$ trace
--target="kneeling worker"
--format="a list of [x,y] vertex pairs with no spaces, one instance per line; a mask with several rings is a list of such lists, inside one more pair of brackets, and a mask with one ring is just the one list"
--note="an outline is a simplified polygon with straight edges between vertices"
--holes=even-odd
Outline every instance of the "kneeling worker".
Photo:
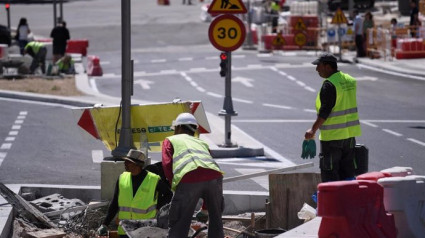
[[65,55],[56,62],[56,64],[58,67],[58,69],[59,73],[70,74],[75,74],[75,72],[74,61],[70,55]]
[[[142,151],[136,150],[130,150],[125,158],[123,157],[126,172],[123,172],[120,176],[116,184],[113,198],[110,203],[107,215],[97,232],[99,237],[106,237],[108,234],[108,226],[118,211],[118,217],[120,220],[127,219],[137,220],[138,219],[154,219],[158,210],[164,205],[170,202],[173,195],[167,183],[164,181],[157,175],[148,171],[143,168],[145,163],[146,157]],[[118,226],[118,233],[121,238],[127,237],[121,226]]]

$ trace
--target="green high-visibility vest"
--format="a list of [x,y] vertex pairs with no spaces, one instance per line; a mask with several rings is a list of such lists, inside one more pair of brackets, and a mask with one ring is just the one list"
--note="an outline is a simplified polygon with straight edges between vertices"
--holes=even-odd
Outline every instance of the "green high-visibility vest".
[[[349,75],[342,72],[338,72],[326,79],[329,81],[336,87],[336,103],[329,116],[320,128],[320,134],[319,139],[323,141],[340,140],[362,135],[361,134],[361,130],[358,113],[356,98],[356,80]],[[320,92],[319,92],[316,99],[316,110],[318,114],[321,106],[320,96]]]
[[44,44],[40,42],[32,41],[30,42],[26,45],[24,49],[27,50],[29,49],[27,48],[31,48],[34,54],[37,54],[42,47],[44,47]]
[[177,134],[179,135],[174,135],[167,138],[173,146],[174,151],[173,156],[173,171],[172,190],[174,191],[181,180],[185,174],[196,169],[200,167],[217,171],[224,174],[220,169],[218,165],[214,160],[210,154],[208,144],[201,140],[195,137],[185,134]]
[[[141,219],[151,219],[156,217],[157,210],[156,208],[157,202],[156,187],[160,178],[158,175],[148,172],[133,198],[132,180],[130,172],[124,172],[120,175],[119,182],[119,192],[118,201],[119,211],[118,216],[119,220],[128,219],[138,220]],[[118,235],[125,235],[125,233],[120,225],[118,228]]]
[[69,64],[65,64],[63,60],[61,59],[59,59],[56,63],[57,67],[58,65],[59,70],[68,71],[71,66],[72,65],[74,64],[74,60],[72,59],[71,58]]

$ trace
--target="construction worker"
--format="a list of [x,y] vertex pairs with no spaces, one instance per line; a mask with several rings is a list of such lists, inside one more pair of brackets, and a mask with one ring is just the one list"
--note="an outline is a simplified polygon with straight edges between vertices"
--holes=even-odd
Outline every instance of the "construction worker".
[[56,62],[56,64],[58,67],[58,69],[59,73],[70,74],[75,74],[75,72],[74,61],[70,55],[65,55]]
[[40,62],[41,64],[41,70],[43,74],[45,74],[46,66],[45,67],[45,62],[47,51],[46,47],[45,47],[44,43],[40,42],[32,41],[27,44],[24,48],[24,55],[28,54],[33,58],[32,62],[30,66],[30,74],[34,74],[35,69],[40,66]]
[[[118,219],[122,220],[125,219],[150,219],[155,218],[158,210],[164,205],[170,202],[172,197],[172,193],[168,185],[165,181],[161,180],[160,176],[143,169],[146,159],[145,154],[141,151],[131,149],[125,157],[123,157],[126,172],[123,172],[120,176],[116,184],[113,198],[110,203],[108,212],[102,224],[97,231],[98,237],[107,237],[108,233],[108,226],[118,211]],[[120,225],[118,228],[118,233],[121,238],[127,237],[125,232]]]
[[333,54],[327,53],[322,53],[319,58],[311,63],[316,66],[316,70],[320,76],[324,79],[321,89],[317,96],[316,101],[317,118],[312,126],[305,133],[305,140],[314,139],[316,131],[320,128],[320,136],[321,152],[319,155],[322,182],[354,179],[355,175],[355,166],[354,162],[355,154],[355,137],[361,135],[361,130],[357,108],[356,95],[356,81],[353,77],[338,70],[337,65],[337,59]]
[[198,126],[197,121],[193,115],[189,113],[180,113],[172,123],[171,127],[174,131],[174,135],[166,138],[163,142],[162,153],[162,162],[164,173],[171,185],[172,190],[175,192],[171,202],[169,217],[169,227],[168,238],[178,238],[187,237],[194,211],[199,199],[202,198],[208,209],[209,222],[208,233],[209,238],[224,238],[222,219],[221,218],[224,207],[222,184],[223,173],[210,154],[208,144],[194,136]]

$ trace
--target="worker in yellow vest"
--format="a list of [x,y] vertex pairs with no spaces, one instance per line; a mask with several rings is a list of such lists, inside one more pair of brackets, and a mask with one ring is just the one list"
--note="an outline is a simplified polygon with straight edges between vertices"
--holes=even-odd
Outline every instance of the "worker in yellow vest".
[[337,59],[333,54],[327,53],[322,53],[319,58],[312,62],[315,66],[319,76],[325,79],[319,92],[316,99],[316,103],[317,117],[311,128],[305,132],[305,140],[313,140],[317,130],[320,129],[320,134],[319,138],[321,146],[321,152],[319,155],[322,182],[354,179],[355,175],[355,151],[356,137],[361,135],[361,130],[358,113],[356,97],[356,91],[357,89],[356,80],[351,76],[338,70],[337,63]]
[[70,74],[75,74],[75,70],[74,61],[70,55],[66,55],[62,57],[55,63],[58,68],[59,73]]
[[[155,218],[158,210],[164,205],[170,202],[172,197],[172,193],[167,183],[161,179],[161,177],[144,169],[146,158],[145,154],[141,151],[131,149],[125,157],[123,157],[126,172],[121,173],[116,185],[113,198],[110,203],[107,215],[97,232],[98,237],[108,237],[108,226],[118,211],[118,220],[128,219],[134,220],[141,219],[151,219]],[[118,228],[118,233],[121,238],[128,237],[120,225]]]
[[162,164],[164,173],[171,185],[172,190],[175,192],[171,202],[169,217],[169,227],[168,238],[178,238],[187,237],[195,208],[200,198],[202,198],[208,210],[209,221],[208,230],[208,238],[224,238],[222,219],[222,214],[224,206],[222,183],[223,179],[223,173],[210,154],[208,144],[194,136],[198,126],[196,118],[191,113],[180,113],[172,123],[171,127],[174,131],[174,135],[168,137],[163,141],[162,152]]
[[45,63],[47,51],[47,49],[44,44],[45,43],[33,41],[27,44],[24,48],[24,55],[28,54],[33,58],[32,62],[30,66],[30,74],[34,74],[35,69],[40,66],[41,68],[42,73],[45,74],[46,67]]

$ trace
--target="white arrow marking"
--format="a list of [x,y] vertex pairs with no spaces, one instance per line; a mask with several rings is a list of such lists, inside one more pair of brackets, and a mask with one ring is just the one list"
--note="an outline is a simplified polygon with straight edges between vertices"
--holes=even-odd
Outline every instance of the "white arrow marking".
[[143,89],[147,90],[151,88],[150,85],[151,84],[155,83],[154,82],[146,80],[141,79],[139,80],[135,80],[134,82],[135,84],[139,84]]
[[363,77],[356,77],[356,80],[359,81],[364,81],[368,80],[370,81],[374,81],[378,80],[378,78],[369,76],[365,76]]
[[246,86],[247,87],[253,87],[253,84],[251,82],[255,81],[252,79],[241,77],[236,77],[232,79],[232,82],[239,82]]

